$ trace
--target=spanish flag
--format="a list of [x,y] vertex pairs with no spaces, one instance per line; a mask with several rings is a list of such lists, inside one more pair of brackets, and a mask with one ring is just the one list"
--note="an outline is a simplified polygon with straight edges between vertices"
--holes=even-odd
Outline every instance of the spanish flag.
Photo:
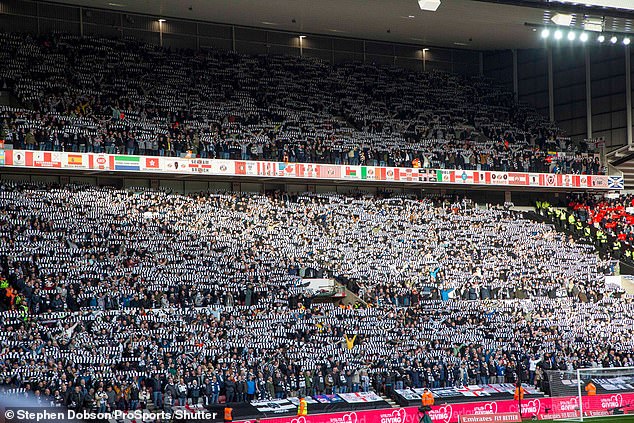
[[83,163],[83,156],[80,154],[68,154],[68,164],[71,165],[82,165]]

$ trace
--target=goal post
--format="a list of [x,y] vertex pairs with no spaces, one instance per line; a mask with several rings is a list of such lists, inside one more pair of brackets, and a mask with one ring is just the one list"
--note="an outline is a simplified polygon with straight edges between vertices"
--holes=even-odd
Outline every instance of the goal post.
[[630,414],[630,419],[634,413],[634,367],[615,367],[613,368],[582,368],[574,370],[554,371],[547,372],[551,407],[546,410],[545,418],[556,420],[581,421],[597,420],[602,417],[623,415]]

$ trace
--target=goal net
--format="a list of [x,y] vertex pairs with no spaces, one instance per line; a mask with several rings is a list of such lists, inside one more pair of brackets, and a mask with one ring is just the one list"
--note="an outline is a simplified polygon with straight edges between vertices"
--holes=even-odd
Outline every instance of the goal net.
[[547,410],[544,418],[555,420],[586,421],[608,416],[628,416],[632,419],[634,412],[634,367],[627,367],[623,368],[601,368],[581,369],[570,371],[548,371],[548,379],[552,406]]

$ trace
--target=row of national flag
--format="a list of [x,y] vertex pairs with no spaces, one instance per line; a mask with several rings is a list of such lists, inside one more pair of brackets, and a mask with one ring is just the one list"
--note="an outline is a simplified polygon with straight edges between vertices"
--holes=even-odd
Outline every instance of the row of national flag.
[[546,187],[595,188],[623,189],[623,178],[614,176],[596,175],[549,174],[541,173],[513,172],[485,171],[467,170],[436,170],[437,182],[461,184],[498,185]]
[[434,183],[463,185],[504,185],[511,186],[608,189],[624,189],[624,182],[621,176],[556,174],[468,170],[408,168],[377,166],[364,166],[253,161],[216,160],[212,159],[113,155],[97,153],[90,153],[6,150],[0,149],[0,166],[6,166],[139,172],[165,172],[169,173],[275,177],[315,179],[410,182],[415,183]]

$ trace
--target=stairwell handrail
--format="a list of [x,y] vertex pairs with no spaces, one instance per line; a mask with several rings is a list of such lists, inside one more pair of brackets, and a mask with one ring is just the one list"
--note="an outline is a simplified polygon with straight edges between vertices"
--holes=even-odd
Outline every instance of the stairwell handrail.
[[606,158],[608,156],[613,156],[624,151],[631,151],[634,147],[629,145],[623,145],[625,146],[615,147],[609,151],[607,151],[607,147],[604,147],[605,154]]

